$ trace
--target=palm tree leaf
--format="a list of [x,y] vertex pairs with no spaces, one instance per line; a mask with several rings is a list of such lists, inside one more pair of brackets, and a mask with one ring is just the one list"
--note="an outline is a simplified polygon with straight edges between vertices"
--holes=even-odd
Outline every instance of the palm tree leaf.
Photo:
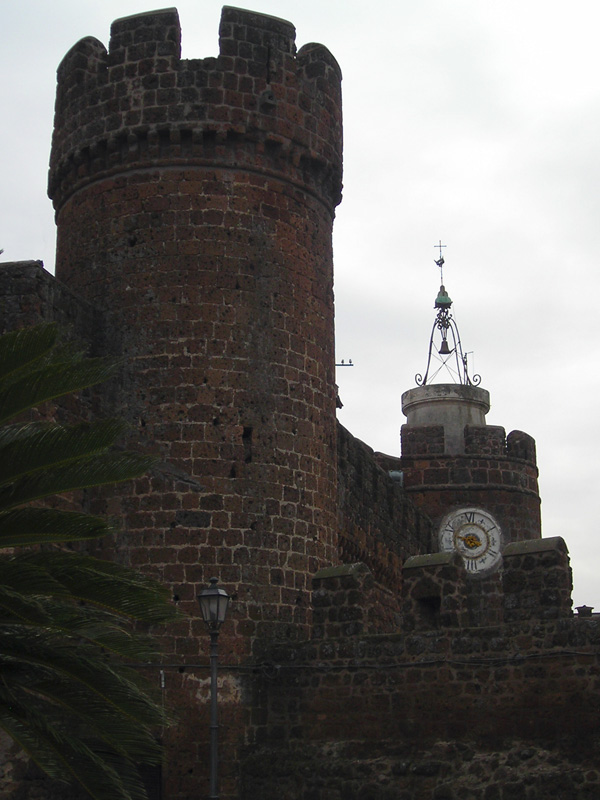
[[74,462],[56,466],[49,470],[25,475],[8,485],[0,486],[0,510],[5,510],[46,497],[56,494],[61,494],[75,490],[121,482],[143,474],[155,462],[155,458],[131,452],[111,452],[78,459]]
[[[154,700],[146,684],[137,671],[102,654],[99,648],[87,642],[58,635],[47,631],[33,630],[30,626],[2,625],[0,631],[0,671],[3,675],[11,675],[10,691],[16,696],[19,688],[30,691],[40,679],[54,682],[71,681],[74,692],[83,687],[106,706],[107,713],[116,713],[119,721],[115,726],[147,728],[144,735],[149,735],[149,729],[164,724],[167,718],[159,702]],[[10,669],[11,665],[21,665],[21,671]],[[24,632],[30,638],[25,641]]]
[[20,371],[39,361],[44,356],[50,352],[55,345],[58,337],[58,328],[54,323],[10,332],[0,337],[0,380],[4,380],[13,373]]
[[[12,625],[13,633],[16,625],[28,626],[32,629],[29,635],[35,635],[36,627],[43,627],[47,632],[73,638],[77,641],[85,640],[101,649],[134,661],[147,661],[157,656],[154,639],[142,631],[132,628],[128,623],[130,618],[123,615],[117,616],[113,612],[87,599],[84,606],[74,605],[72,595],[49,575],[34,575],[33,589],[29,595],[18,591],[14,584],[19,584],[14,575],[7,576],[12,585],[0,585],[0,625]],[[53,590],[43,595],[34,591],[41,588]],[[31,569],[24,572],[24,580],[31,578]],[[4,580],[7,571],[2,571],[0,580]]]
[[160,760],[161,751],[149,729],[135,723],[134,719],[125,717],[94,692],[88,690],[86,686],[55,677],[51,680],[34,678],[29,685],[20,687],[3,698],[0,688],[0,700],[21,708],[24,712],[45,709],[45,717],[52,713],[60,719],[59,726],[72,731],[83,726],[92,735],[123,756],[137,760],[144,759],[155,762]]
[[[52,596],[35,593],[25,594],[16,588],[14,577],[12,586],[0,585],[0,626],[13,625],[28,626],[31,630],[29,635],[35,635],[36,627],[43,627],[47,632],[73,638],[77,641],[85,640],[103,650],[131,660],[146,661],[155,658],[157,654],[154,640],[144,632],[136,630],[128,626],[129,617],[115,615],[112,611],[100,606],[86,603],[84,607],[74,605],[72,596],[49,575],[35,575],[33,582],[34,588],[54,589]],[[26,570],[24,580],[31,578],[31,570]]]
[[49,596],[64,591],[60,581],[55,578],[49,569],[33,561],[28,560],[25,553],[18,553],[12,556],[3,556],[0,560],[0,594],[4,589],[18,591],[22,597],[38,597]]
[[160,749],[148,727],[139,725],[134,719],[106,701],[102,695],[89,689],[84,683],[74,681],[58,673],[48,676],[33,669],[29,671],[29,682],[12,685],[9,692],[4,686],[0,686],[0,702],[11,706],[14,711],[31,717],[35,713],[46,719],[51,715],[55,717],[54,726],[58,731],[62,730],[73,733],[78,729],[87,731],[87,735],[103,741],[121,755],[136,759],[147,759],[154,762],[160,761]]
[[0,484],[15,480],[22,475],[46,468],[53,467],[107,450],[127,426],[120,420],[107,420],[91,423],[84,423],[66,427],[51,423],[31,423],[23,425],[7,426],[0,430]]
[[20,375],[13,381],[4,383],[0,390],[0,423],[4,423],[24,411],[41,403],[90,386],[105,380],[115,372],[115,363],[105,359],[97,358],[95,359],[86,359],[78,363],[54,364],[43,366],[33,372]]
[[169,589],[148,577],[117,563],[104,561],[79,553],[55,551],[33,551],[13,557],[21,566],[32,565],[47,570],[54,580],[67,590],[73,598],[100,606],[115,615],[126,617],[152,624],[161,623],[178,618],[178,611],[169,601],[170,597]]
[[79,541],[97,538],[114,532],[115,526],[106,519],[79,512],[35,507],[25,507],[0,512],[0,548],[6,548],[27,545]]
[[93,749],[80,738],[66,734],[57,735],[56,729],[47,726],[43,729],[32,724],[29,718],[20,719],[15,713],[1,713],[6,710],[0,706],[0,726],[16,741],[50,777],[66,782],[77,780],[90,796],[96,800],[146,800],[146,794],[135,766],[128,760],[111,751],[108,747],[97,746]]
[[5,585],[0,587],[0,619],[4,625],[7,622],[25,622],[31,625],[45,625],[48,619],[48,615],[41,600],[35,596],[26,596],[21,592]]
[[[90,386],[113,375],[117,366],[105,359],[86,359],[73,343],[61,344],[56,326],[46,325],[0,337],[0,482],[0,564],[0,725],[52,778],[80,784],[95,800],[146,800],[135,762],[157,763],[160,755],[152,731],[170,722],[159,700],[141,674],[124,660],[140,663],[154,657],[154,642],[140,626],[159,623],[178,617],[167,589],[121,565],[103,561],[60,547],[71,542],[98,537],[115,530],[110,522],[76,512],[26,505],[52,495],[128,480],[145,472],[155,459],[110,449],[125,427],[118,421],[63,426],[53,423],[6,424],[9,420],[38,404]],[[21,545],[36,545],[34,550],[21,550]]]

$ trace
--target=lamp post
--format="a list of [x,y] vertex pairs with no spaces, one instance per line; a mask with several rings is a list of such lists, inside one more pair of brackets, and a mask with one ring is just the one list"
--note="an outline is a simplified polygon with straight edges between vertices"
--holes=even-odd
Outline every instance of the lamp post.
[[218,727],[217,682],[218,661],[217,646],[220,627],[224,622],[230,598],[224,589],[217,587],[218,578],[211,578],[209,587],[203,590],[197,597],[203,618],[208,627],[210,635],[211,700],[210,721],[210,800],[218,800]]

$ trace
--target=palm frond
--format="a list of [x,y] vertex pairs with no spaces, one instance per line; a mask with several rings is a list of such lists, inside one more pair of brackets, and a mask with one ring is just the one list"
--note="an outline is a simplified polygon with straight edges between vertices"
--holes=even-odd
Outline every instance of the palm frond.
[[24,507],[0,512],[0,548],[10,548],[27,545],[64,543],[94,539],[113,533],[116,526],[107,519],[79,512],[36,507]]
[[0,428],[0,485],[12,481],[25,474],[68,463],[77,459],[107,451],[127,428],[121,420],[106,420],[92,423],[64,426],[51,423],[31,423]]
[[100,560],[81,553],[60,551],[32,551],[24,552],[4,560],[0,559],[0,580],[9,587],[19,574],[27,577],[27,588],[21,588],[21,592],[43,593],[61,597],[68,596],[79,602],[91,603],[108,611],[112,614],[152,624],[158,624],[174,619],[177,615],[174,607],[169,601],[169,589],[150,578],[117,563]]
[[10,332],[0,337],[0,381],[6,381],[11,375],[22,371],[39,361],[54,349],[58,338],[58,328],[54,323]]
[[10,420],[26,410],[45,402],[88,387],[108,379],[115,371],[114,363],[106,359],[97,358],[84,360],[78,363],[64,363],[46,365],[32,372],[20,375],[14,380],[6,383],[0,389],[0,425]]
[[80,784],[95,800],[146,800],[135,763],[158,763],[161,754],[154,737],[155,729],[169,723],[168,716],[142,677],[126,661],[143,662],[155,657],[155,643],[143,626],[161,624],[177,617],[166,588],[126,567],[65,548],[67,544],[114,533],[113,522],[79,512],[30,505],[49,496],[131,479],[145,472],[155,459],[148,456],[111,449],[125,429],[120,420],[65,426],[54,423],[5,424],[16,416],[40,403],[95,384],[113,374],[116,366],[105,359],[86,359],[78,347],[61,341],[56,326],[46,325],[0,337],[0,477],[0,615],[0,725],[51,778]]
[[50,726],[32,725],[32,719],[26,716],[20,717],[14,713],[8,713],[0,704],[0,725],[49,776],[66,783],[77,781],[94,800],[146,800],[146,794],[137,771],[129,759],[122,757],[100,742],[91,747],[85,740]]
[[155,462],[155,458],[131,452],[113,452],[75,459],[73,462],[54,466],[50,469],[23,475],[11,484],[0,486],[0,510],[6,510],[56,494],[61,494],[75,490],[117,483],[131,479],[144,473]]

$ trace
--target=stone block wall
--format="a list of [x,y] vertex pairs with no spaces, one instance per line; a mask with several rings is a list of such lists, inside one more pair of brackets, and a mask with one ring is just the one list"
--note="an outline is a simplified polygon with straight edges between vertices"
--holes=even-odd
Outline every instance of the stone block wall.
[[465,425],[464,438],[465,442],[464,453],[470,455],[493,456],[503,456],[507,454],[507,439],[504,427],[487,425],[483,426],[477,426]]
[[535,443],[531,436],[520,431],[513,431],[506,436],[503,427],[465,425],[464,453],[450,454],[445,453],[443,426],[403,425],[402,430],[402,455],[399,459],[377,453],[377,460],[385,469],[395,469],[402,472],[404,485],[411,500],[431,517],[435,534],[430,544],[431,551],[438,550],[437,530],[442,519],[452,508],[470,506],[486,508],[500,524],[505,543],[541,537],[541,521]]
[[[301,637],[310,627],[310,581],[316,571],[337,561],[335,506],[337,494],[331,229],[334,209],[341,197],[341,73],[335,60],[323,46],[312,44],[296,52],[294,26],[280,19],[226,6],[222,14],[217,57],[181,60],[179,19],[174,8],[115,20],[108,49],[91,37],[77,43],[60,63],[49,184],[58,225],[57,276],[104,314],[105,350],[124,359],[123,374],[111,410],[131,422],[132,443],[157,453],[165,467],[158,475],[139,481],[128,495],[111,498],[111,510],[125,518],[128,534],[119,544],[120,557],[168,582],[183,609],[196,616],[195,594],[215,574],[236,596],[232,607],[236,636],[231,652],[248,654],[261,636]],[[201,652],[191,628],[172,643],[177,658]]]
[[361,563],[356,564],[346,564],[321,570],[313,578],[312,604],[314,609],[312,637],[316,639],[327,639],[342,636],[359,634],[364,631],[389,632],[396,632],[401,624],[401,604],[399,595],[377,583],[367,566]]
[[403,566],[402,630],[421,630],[495,625],[518,620],[570,618],[572,614],[571,605],[572,577],[567,548],[562,538],[554,537],[549,539],[536,539],[508,544],[504,549],[499,567],[490,573],[473,577],[468,576],[460,557],[455,553],[434,553],[409,558]]
[[426,551],[425,543],[429,543],[431,536],[431,523],[426,513],[418,511],[407,496],[400,481],[378,462],[378,458],[371,448],[353,436],[339,423],[337,430],[338,455],[338,492],[337,515],[339,543],[339,557],[343,563],[364,562],[369,568],[377,582],[398,595],[401,587],[401,566],[407,557]]
[[560,536],[544,539],[512,543],[505,548],[503,553],[502,588],[504,607],[504,619],[508,621],[525,620],[534,616],[549,619],[569,616],[571,612],[572,573],[569,564],[568,550],[564,541]]
[[405,562],[403,571],[402,614],[402,629],[408,631],[466,626],[468,619],[468,609],[465,572],[462,560],[457,553],[437,553],[411,557]]
[[[59,66],[55,125],[48,192],[59,209],[73,192],[101,175],[120,173],[126,167],[145,166],[149,160],[170,158],[182,165],[251,166],[310,187],[326,197],[330,211],[340,202],[341,158],[340,66],[324,46],[312,43],[296,51],[294,26],[285,20],[225,5],[219,29],[219,54],[215,57],[181,60],[181,30],[176,9],[164,9],[122,18],[112,23],[108,51],[99,40],[87,36],[72,47]],[[282,213],[277,201],[264,211],[266,216]]]
[[442,455],[445,451],[445,442],[444,425],[403,425],[401,431],[402,452],[404,456],[437,456]]
[[[389,636],[362,635],[314,641],[302,648],[279,649],[274,667],[261,683],[266,725],[257,732],[256,746],[243,763],[244,800],[284,798],[288,800],[357,800],[365,797],[414,800],[437,798],[479,800],[521,798],[532,800],[594,798],[600,795],[599,750],[597,717],[600,695],[598,656],[600,625],[596,619],[566,618],[555,620],[532,619],[503,625],[449,630],[416,631]],[[283,700],[294,697],[293,714]]]
[[2,310],[1,330],[4,332],[45,322],[57,322],[64,330],[70,330],[89,344],[92,353],[98,349],[95,343],[102,339],[103,323],[102,317],[93,306],[45,270],[42,261],[0,262],[0,303]]

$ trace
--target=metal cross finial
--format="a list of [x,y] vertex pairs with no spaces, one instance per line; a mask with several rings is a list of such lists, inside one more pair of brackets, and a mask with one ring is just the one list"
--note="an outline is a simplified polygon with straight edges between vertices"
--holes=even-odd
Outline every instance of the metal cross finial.
[[443,271],[444,259],[442,253],[442,248],[444,248],[447,246],[442,244],[440,239],[438,244],[433,246],[438,247],[440,252],[440,256],[439,260],[435,260],[436,265],[440,268],[440,276],[442,286],[443,284]]

